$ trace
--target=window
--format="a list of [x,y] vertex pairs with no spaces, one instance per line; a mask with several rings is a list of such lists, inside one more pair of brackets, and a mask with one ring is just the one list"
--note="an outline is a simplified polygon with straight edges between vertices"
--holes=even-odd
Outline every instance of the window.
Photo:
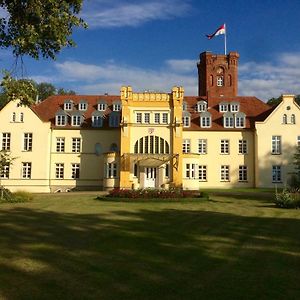
[[207,103],[204,101],[199,101],[197,104],[197,111],[200,112],[205,112],[207,109]]
[[133,176],[136,177],[138,176],[138,165],[136,164],[134,164],[133,169]]
[[220,175],[220,180],[223,181],[228,181],[230,180],[229,173],[229,165],[223,165],[221,166]]
[[0,173],[0,178],[3,179],[9,179],[10,165],[11,164],[5,164],[4,166],[3,164],[1,175]]
[[186,102],[183,102],[182,106],[182,110],[185,111],[186,111],[188,107]]
[[223,116],[223,126],[226,128],[233,128],[234,126],[234,117],[232,113],[227,112],[227,114],[226,112]]
[[144,113],[144,123],[149,124],[150,122],[150,113]]
[[239,140],[239,146],[238,144],[239,150],[239,154],[247,154],[248,149],[246,148],[248,148],[247,145],[247,140]]
[[297,139],[297,147],[300,147],[300,136],[298,136]]
[[183,147],[182,149],[183,153],[190,153],[190,139],[183,139]]
[[64,177],[64,164],[62,163],[57,163],[55,164],[56,168],[55,175],[56,179],[63,179]]
[[78,163],[74,163],[71,165],[72,169],[72,176],[71,174],[72,179],[79,179],[80,175],[80,164]]
[[[145,136],[136,141],[135,145],[134,146],[134,153],[151,153],[151,151],[154,151],[154,153],[159,154],[168,154],[169,152],[169,146],[168,142],[164,140],[164,139],[157,136],[149,136]],[[149,142],[150,139],[150,144]]]
[[20,122],[24,122],[24,114],[22,111],[20,114]]
[[29,179],[31,178],[32,166],[31,162],[23,162],[22,165],[22,178],[25,179]]
[[113,106],[113,111],[120,111],[121,109],[121,103],[114,103]]
[[98,111],[105,111],[107,106],[105,102],[101,102],[99,103],[98,104],[98,108],[97,106]]
[[154,122],[157,124],[161,123],[160,122],[160,113],[155,113],[154,116]]
[[207,139],[199,139],[198,142],[198,153],[201,154],[207,154]]
[[280,165],[273,165],[272,168],[272,182],[276,183],[277,182],[282,182],[282,169]]
[[202,128],[206,128],[211,127],[211,114],[208,112],[204,112],[200,114],[200,125]]
[[168,113],[162,113],[162,122],[163,124],[167,124],[168,122]]
[[166,164],[165,167],[165,177],[168,178],[169,178],[170,173],[170,169],[169,164]]
[[217,79],[217,86],[220,87],[224,85],[224,80],[223,76],[218,76]]
[[239,110],[239,103],[232,103],[231,102],[230,107],[231,112],[238,112]]
[[283,124],[287,124],[287,116],[285,113],[283,116],[283,121],[282,122]]
[[110,146],[109,150],[111,151],[109,152],[118,152],[118,145],[116,143],[112,143]]
[[294,114],[292,114],[291,117],[291,124],[296,124],[296,119]]
[[71,125],[74,126],[80,126],[82,123],[82,119],[84,118],[80,115],[72,115],[71,120]]
[[98,128],[103,126],[103,115],[93,115],[92,118],[92,126]]
[[239,175],[239,180],[240,182],[244,182],[248,180],[248,171],[247,166],[243,165],[239,166],[239,172],[238,177]]
[[67,122],[67,116],[65,115],[56,115],[56,126],[65,126]]
[[228,103],[222,102],[219,104],[219,111],[222,112],[227,112],[228,110]]
[[221,140],[220,149],[220,153],[223,154],[229,154],[229,140]]
[[189,179],[195,179],[195,166],[197,165],[193,164],[186,164],[186,178]]
[[235,117],[235,126],[238,128],[244,128],[246,123],[245,122],[246,117],[244,113],[237,113]]
[[271,153],[274,154],[281,154],[281,136],[272,136],[272,146]]
[[184,116],[182,119],[183,127],[190,127],[190,117],[188,116]]
[[136,113],[136,122],[138,123],[142,123],[142,113]]
[[23,142],[23,151],[32,151],[32,147],[33,135],[32,133],[24,133]]
[[109,126],[112,127],[119,127],[120,123],[120,114],[118,113],[111,113],[109,116]]
[[11,133],[2,133],[2,150],[9,151],[10,151],[11,139]]
[[64,110],[72,110],[73,108],[73,102],[71,101],[65,101],[64,104]]
[[57,138],[56,139],[56,152],[64,152],[65,150],[65,138],[59,137]]
[[117,178],[117,164],[115,163],[107,163],[106,166],[106,178]]
[[14,111],[12,114],[12,122],[16,122],[16,114]]
[[76,153],[80,153],[81,147],[81,138],[72,138],[72,152]]
[[82,111],[86,111],[88,107],[88,104],[85,102],[83,101],[79,103],[79,110]]
[[202,181],[207,181],[207,166],[203,165],[199,165],[198,168],[199,176],[199,180]]

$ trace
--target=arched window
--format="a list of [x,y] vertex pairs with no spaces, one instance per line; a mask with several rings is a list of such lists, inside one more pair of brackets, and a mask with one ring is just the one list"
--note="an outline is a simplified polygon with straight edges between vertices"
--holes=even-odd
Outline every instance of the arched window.
[[287,116],[285,113],[283,116],[283,122],[282,120],[283,124],[287,124]]
[[223,126],[226,128],[233,128],[234,126],[234,117],[233,113],[229,112],[225,112],[227,113],[224,113],[223,118]]
[[190,127],[190,124],[191,120],[190,113],[186,112],[183,112],[182,117],[183,128],[184,127]]
[[198,101],[197,104],[197,111],[200,112],[205,112],[207,109],[207,102],[205,101]]
[[210,75],[210,86],[213,86],[214,79],[213,75]]
[[291,124],[296,124],[296,119],[294,114],[292,114],[291,117]]
[[202,128],[206,128],[211,127],[211,114],[208,112],[202,112],[200,115],[200,125]]
[[113,152],[118,152],[118,147],[116,143],[112,143],[110,147],[110,151]]
[[240,112],[236,114],[235,117],[235,127],[240,128],[244,128],[246,125],[246,115],[242,112]]
[[217,86],[220,87],[224,85],[224,80],[223,76],[218,76],[217,79]]
[[157,136],[151,136],[145,136],[136,141],[135,145],[134,146],[134,153],[139,153],[144,154],[142,153],[161,154],[169,154],[169,150],[170,151],[168,142],[166,141],[162,138]]

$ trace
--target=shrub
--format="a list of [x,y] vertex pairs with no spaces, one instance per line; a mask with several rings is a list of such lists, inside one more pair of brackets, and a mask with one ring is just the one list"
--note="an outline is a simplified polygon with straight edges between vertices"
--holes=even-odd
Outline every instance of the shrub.
[[275,197],[275,201],[276,206],[283,208],[300,208],[300,195],[298,192],[294,193],[291,192],[286,189],[285,189],[280,193],[276,193]]
[[33,199],[33,195],[31,193],[24,191],[18,191],[14,193],[13,194],[14,199],[15,197],[15,202],[27,202],[32,200]]
[[1,188],[0,193],[1,193],[0,202],[5,203],[19,203],[31,201],[33,198],[32,194],[29,193],[24,191],[20,191],[13,193],[9,190],[4,188]]

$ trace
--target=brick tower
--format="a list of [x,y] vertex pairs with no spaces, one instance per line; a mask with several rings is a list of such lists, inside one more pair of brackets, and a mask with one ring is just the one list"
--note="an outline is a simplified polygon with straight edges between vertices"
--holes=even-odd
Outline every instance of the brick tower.
[[199,96],[218,97],[222,96],[227,97],[234,97],[238,95],[238,64],[239,54],[236,52],[231,52],[227,55],[217,55],[210,52],[204,52],[200,54],[200,61],[197,65],[198,69],[198,92]]

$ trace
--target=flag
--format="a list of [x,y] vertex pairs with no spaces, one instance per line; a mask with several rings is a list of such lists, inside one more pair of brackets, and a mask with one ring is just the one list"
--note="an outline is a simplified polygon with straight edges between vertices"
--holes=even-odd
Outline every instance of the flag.
[[205,36],[209,39],[213,39],[212,38],[218,35],[225,34],[226,34],[226,29],[225,24],[221,25],[213,34],[207,35]]

